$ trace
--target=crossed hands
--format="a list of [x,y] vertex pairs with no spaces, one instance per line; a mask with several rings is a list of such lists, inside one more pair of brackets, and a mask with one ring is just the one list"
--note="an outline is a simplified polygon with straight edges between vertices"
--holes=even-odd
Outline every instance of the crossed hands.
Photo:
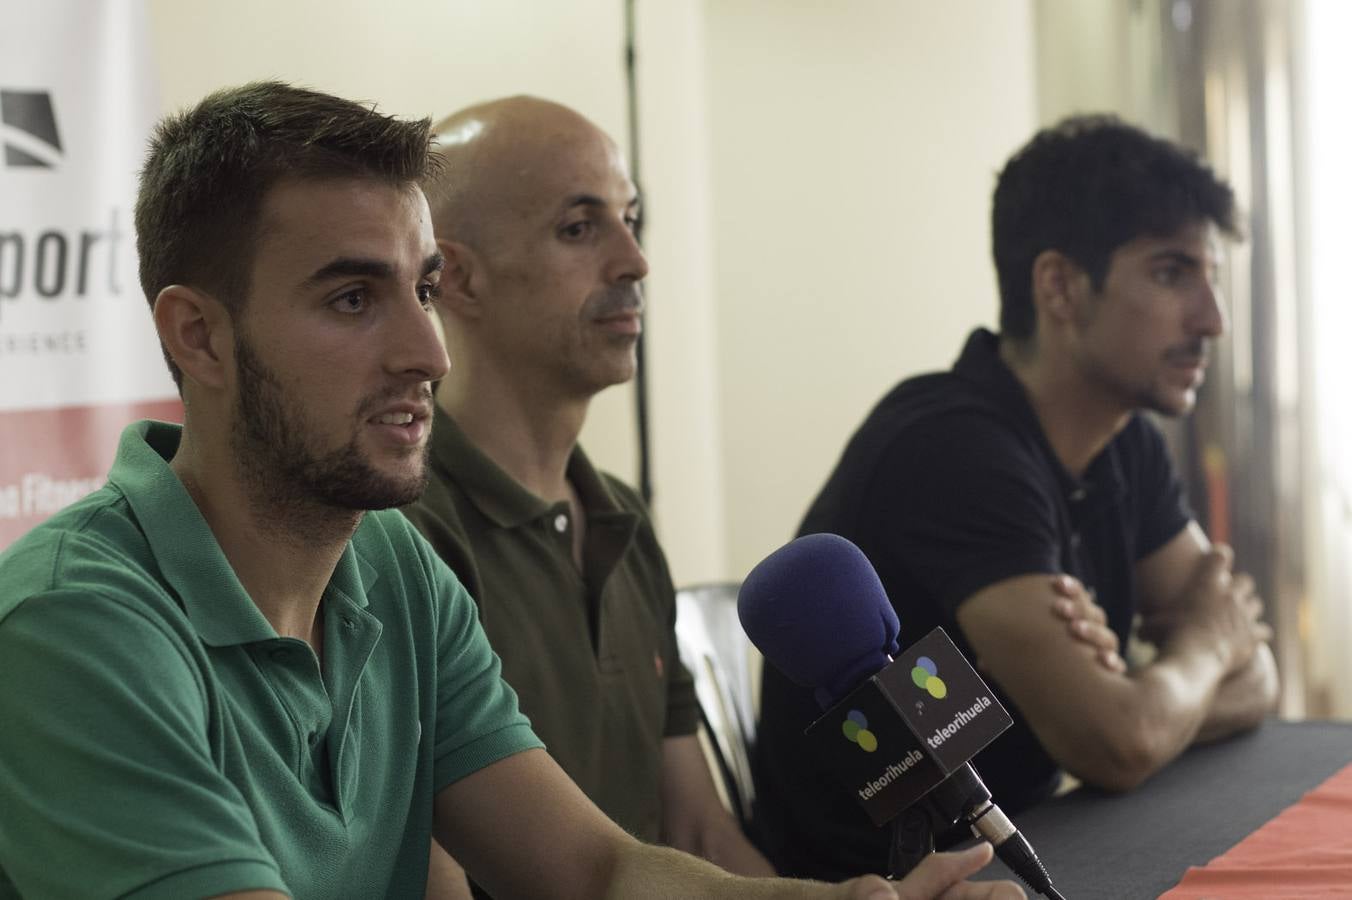
[[1262,645],[1271,641],[1273,634],[1271,627],[1261,619],[1264,606],[1251,576],[1233,571],[1233,552],[1229,546],[1217,544],[1201,558],[1177,603],[1143,616],[1141,632],[1143,637],[1158,643],[1175,634],[1190,634],[1211,643],[1232,672],[1244,668]]
[[[1213,645],[1230,671],[1241,670],[1273,635],[1271,627],[1262,620],[1263,604],[1251,575],[1233,570],[1233,550],[1227,545],[1217,544],[1202,556],[1177,602],[1150,608],[1142,613],[1140,636],[1158,645],[1179,632],[1192,635]],[[1054,614],[1066,621],[1069,634],[1094,650],[1099,663],[1112,672],[1126,671],[1117,636],[1106,624],[1106,615],[1093,596],[1071,575],[1052,576],[1051,584],[1056,597],[1052,609]]]

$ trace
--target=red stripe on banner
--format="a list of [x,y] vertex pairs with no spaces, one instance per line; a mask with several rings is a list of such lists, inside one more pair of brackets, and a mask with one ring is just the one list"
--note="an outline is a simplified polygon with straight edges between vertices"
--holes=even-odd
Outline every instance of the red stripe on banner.
[[0,550],[66,505],[103,485],[113,460],[121,431],[134,420],[150,418],[176,422],[182,422],[182,403],[176,398],[136,403],[0,412],[0,507]]
[[1352,897],[1352,765],[1347,766],[1221,856],[1201,868],[1190,868],[1178,886],[1161,895],[1161,900],[1202,900],[1206,898],[1281,900],[1285,898]]

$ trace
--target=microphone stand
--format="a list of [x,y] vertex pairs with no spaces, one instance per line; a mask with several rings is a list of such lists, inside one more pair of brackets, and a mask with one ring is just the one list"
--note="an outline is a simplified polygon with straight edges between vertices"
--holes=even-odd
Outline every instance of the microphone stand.
[[934,834],[946,831],[961,822],[968,825],[975,836],[992,844],[998,857],[1036,892],[1054,900],[1065,900],[1053,886],[1049,875],[1029,843],[1008,818],[991,800],[990,792],[970,765],[964,765],[930,791],[923,801],[910,807],[894,820],[888,866],[891,879],[905,877],[927,854],[934,851]]
[[890,880],[899,880],[907,875],[927,856],[934,851],[934,832],[927,804],[916,804],[903,811],[891,824],[891,842],[889,847],[888,870]]

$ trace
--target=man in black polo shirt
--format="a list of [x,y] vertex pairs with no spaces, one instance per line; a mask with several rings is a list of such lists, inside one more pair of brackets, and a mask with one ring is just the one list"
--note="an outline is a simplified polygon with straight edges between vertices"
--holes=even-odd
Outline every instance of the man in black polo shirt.
[[[836,532],[856,542],[876,566],[910,641],[941,624],[987,674],[1016,723],[973,761],[1007,812],[1051,796],[1064,771],[1106,790],[1129,790],[1193,743],[1253,727],[1274,707],[1277,676],[1251,578],[1232,572],[1229,548],[1213,547],[1192,517],[1160,433],[1141,410],[1180,416],[1193,407],[1211,342],[1225,327],[1215,282],[1218,234],[1235,234],[1233,192],[1189,153],[1111,118],[1078,116],[1040,133],[1006,164],[993,203],[993,247],[1001,295],[1001,333],[973,331],[952,371],[909,378],[882,400],[851,440],[799,532]],[[819,712],[810,695],[766,667],[756,774],[768,854],[783,872],[816,876],[883,870],[887,839],[802,751],[801,731]],[[1046,611],[1059,600],[1048,573],[1096,600],[1123,643],[1139,613],[1142,635],[1159,648],[1153,662],[1126,672],[1101,664]]]

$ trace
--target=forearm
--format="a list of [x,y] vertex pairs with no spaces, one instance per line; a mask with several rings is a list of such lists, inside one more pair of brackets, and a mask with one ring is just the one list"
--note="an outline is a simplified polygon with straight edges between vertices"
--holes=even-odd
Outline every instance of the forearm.
[[838,884],[770,878],[750,879],[728,874],[706,862],[671,849],[633,843],[623,851],[621,860],[613,869],[614,876],[604,896],[616,899],[634,897],[679,900],[726,898],[730,900],[877,900],[881,897],[906,898],[950,898],[954,900],[1015,900],[1026,896],[1020,888],[1009,881],[974,883],[963,880],[985,865],[993,855],[989,844],[982,843],[961,853],[932,853],[901,881],[889,883],[876,875],[867,875]]
[[1203,723],[1196,737],[1197,742],[1216,740],[1256,727],[1274,711],[1278,699],[1279,681],[1274,657],[1268,645],[1262,644],[1257,650],[1246,667],[1225,679],[1219,686]]
[[736,822],[720,804],[691,821],[668,826],[667,843],[677,849],[705,859],[728,872],[755,877],[774,876],[775,870],[749,841]]
[[1136,715],[1127,720],[1136,733],[1136,740],[1127,742],[1137,756],[1136,764],[1142,780],[1176,757],[1193,742],[1203,726],[1221,685],[1230,674],[1225,661],[1208,647],[1191,642],[1170,642],[1165,643],[1155,661],[1131,674],[1138,691]]
[[631,842],[619,853],[605,897],[617,900],[641,896],[653,900],[687,900],[692,897],[727,898],[802,900],[829,898],[835,893],[830,886],[818,883],[767,878],[753,879],[730,874],[707,861],[670,848]]
[[1097,709],[1078,725],[1057,719],[1068,727],[1058,729],[1058,740],[1051,753],[1070,773],[1089,783],[1109,790],[1124,791],[1134,788],[1193,743],[1204,724],[1220,686],[1228,674],[1226,661],[1203,641],[1181,636],[1166,643],[1154,661],[1124,676],[1110,677],[1098,695]]
[[424,900],[471,900],[472,894],[464,870],[437,841],[433,840],[430,847],[428,877],[428,881]]
[[751,876],[771,876],[776,874],[771,866],[751,844],[719,798],[704,754],[695,735],[670,736],[663,741],[661,790],[663,809],[663,839],[667,845],[710,861],[729,872]]

